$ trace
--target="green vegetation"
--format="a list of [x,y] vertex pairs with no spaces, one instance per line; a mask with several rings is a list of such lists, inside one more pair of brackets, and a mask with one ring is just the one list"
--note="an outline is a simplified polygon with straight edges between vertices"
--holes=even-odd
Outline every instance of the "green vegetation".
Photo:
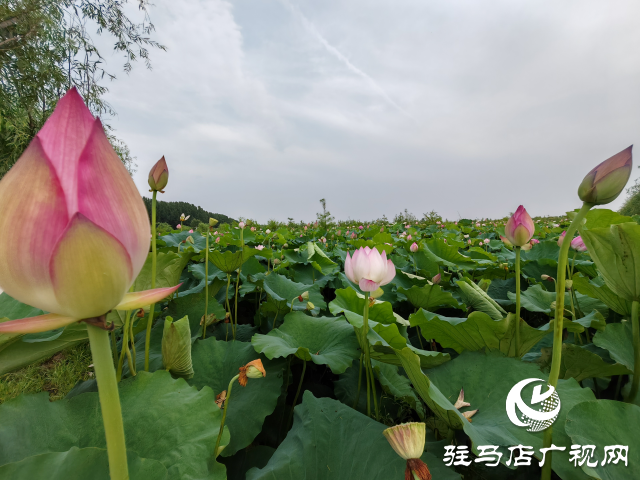
[[[235,220],[223,214],[209,212],[200,207],[187,202],[168,202],[157,200],[157,223],[165,223],[169,225],[173,228],[180,222],[180,216],[183,214],[190,217],[185,224],[197,228],[200,223],[209,224],[209,218],[214,218],[221,224],[225,223],[232,224]],[[146,197],[142,197],[151,219],[151,199]]]
[[35,393],[45,391],[49,392],[49,397],[52,401],[61,399],[71,390],[78,381],[84,381],[90,379],[93,375],[93,370],[90,366],[92,362],[88,342],[60,352],[46,360],[26,367],[17,371],[3,375],[0,379],[0,404],[24,393]]

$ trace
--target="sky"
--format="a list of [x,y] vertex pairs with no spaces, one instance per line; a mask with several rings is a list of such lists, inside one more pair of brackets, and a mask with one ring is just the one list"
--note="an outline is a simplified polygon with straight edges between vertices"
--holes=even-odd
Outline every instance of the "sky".
[[[164,154],[171,173],[163,200],[192,202],[208,211],[265,222],[271,219],[314,221],[322,197],[335,218],[370,220],[407,210],[417,216],[434,210],[447,219],[504,217],[523,203],[531,215],[558,215],[581,206],[576,191],[583,177],[598,163],[640,140],[640,3],[635,0],[536,0],[449,0],[440,2],[419,0],[156,0],[150,11],[156,38],[168,51],[151,51],[152,71],[139,62],[129,75],[121,71],[122,57],[109,54],[108,38],[100,38],[108,69],[118,74],[106,97],[118,114],[108,121],[137,158],[138,170],[133,177],[141,193],[148,196],[147,178],[150,167]],[[625,193],[608,208],[619,209]],[[139,15],[135,5],[128,11],[134,19]],[[629,186],[640,174],[635,167]]]

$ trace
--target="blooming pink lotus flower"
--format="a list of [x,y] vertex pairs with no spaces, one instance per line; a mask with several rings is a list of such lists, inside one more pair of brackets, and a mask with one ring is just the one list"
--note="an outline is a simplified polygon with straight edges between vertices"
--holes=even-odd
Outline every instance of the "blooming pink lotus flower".
[[587,174],[584,178],[578,189],[578,195],[582,201],[597,205],[608,204],[617,198],[623,190],[630,177],[632,169],[632,146],[631,146],[611,157],[598,165]]
[[441,273],[439,273],[432,278],[432,283],[438,285],[436,284],[440,284],[441,280]]
[[491,242],[490,241],[489,239],[484,239],[484,244],[487,245]]
[[587,248],[582,239],[581,236],[578,236],[572,240],[570,244],[570,247],[579,252],[586,252]]
[[169,173],[167,165],[164,156],[151,168],[148,179],[148,183],[151,189],[150,191],[159,191],[164,194],[164,189],[168,182]]
[[566,233],[564,230],[558,239],[557,243],[559,247],[561,247],[565,237]]
[[520,205],[514,214],[509,219],[505,227],[505,236],[514,246],[521,247],[528,243],[535,231],[535,226],[531,218],[522,205]]
[[532,244],[538,244],[540,243],[538,239],[531,239],[530,242]]
[[256,249],[260,251],[264,249],[264,245],[259,245],[255,247]]
[[410,251],[413,253],[417,252],[419,248],[416,242],[413,242],[410,247]]
[[[41,316],[0,323],[0,332],[30,333],[51,330],[82,320],[100,317],[113,309],[140,308],[161,300],[179,287],[127,293],[142,267],[149,251],[150,225],[146,209],[132,179],[108,141],[100,121],[93,117],[76,90],[72,88],[58,103],[53,113],[13,167],[0,182],[0,288],[15,299],[51,313]],[[25,235],[16,236],[13,230],[16,219],[20,220]]]
[[395,267],[392,261],[386,259],[386,252],[380,253],[376,248],[362,247],[355,251],[352,258],[348,252],[345,261],[345,274],[350,281],[357,283],[362,291],[367,292],[372,292],[378,289],[380,286],[388,284],[395,276],[396,272]]

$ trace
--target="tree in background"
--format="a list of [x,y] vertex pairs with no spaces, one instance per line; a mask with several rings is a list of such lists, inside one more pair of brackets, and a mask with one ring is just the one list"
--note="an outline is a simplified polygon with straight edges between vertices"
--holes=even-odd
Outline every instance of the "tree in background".
[[[9,0],[0,3],[0,178],[9,170],[52,112],[59,98],[71,87],[76,87],[94,115],[111,116],[115,114],[112,107],[102,98],[107,91],[103,81],[116,79],[115,75],[105,70],[103,59],[87,30],[95,27],[98,34],[109,33],[115,40],[114,49],[124,55],[124,71],[129,73],[135,60],[143,59],[147,68],[151,68],[148,47],[166,49],[148,36],[155,30],[148,16],[146,0],[139,0],[139,8],[143,14],[143,22],[136,23],[127,17],[123,11],[127,0]],[[114,137],[112,128],[104,124],[106,132],[114,148],[130,172],[135,169],[135,163],[125,143]]]
[[332,217],[330,212],[326,209],[326,201],[324,198],[319,200],[321,204],[323,209],[322,213],[317,213],[317,219],[319,224],[322,228],[326,230],[328,223],[334,222],[334,217]]
[[[220,223],[233,223],[235,220],[225,215],[209,212],[198,206],[185,202],[173,202],[157,201],[156,208],[156,217],[158,223],[166,223],[174,227],[179,223],[181,214],[190,216],[189,221],[191,226],[197,227],[199,223],[204,223],[208,224],[210,218],[214,218]],[[151,218],[151,199],[146,197],[142,197]]]
[[619,211],[623,215],[632,216],[636,215],[640,215],[640,184],[637,179],[634,185],[627,189],[628,196],[623,205]]

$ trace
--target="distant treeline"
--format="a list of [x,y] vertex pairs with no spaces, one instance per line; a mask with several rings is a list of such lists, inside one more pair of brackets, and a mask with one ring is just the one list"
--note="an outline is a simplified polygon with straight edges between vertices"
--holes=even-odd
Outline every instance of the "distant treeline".
[[[166,223],[174,227],[180,222],[180,214],[190,215],[190,217],[185,223],[190,226],[196,227],[198,223],[208,223],[210,217],[219,221],[219,223],[231,223],[236,220],[222,214],[207,212],[202,208],[186,202],[168,202],[157,200],[156,209],[157,223]],[[152,199],[143,197],[144,202],[151,219],[151,209]]]

